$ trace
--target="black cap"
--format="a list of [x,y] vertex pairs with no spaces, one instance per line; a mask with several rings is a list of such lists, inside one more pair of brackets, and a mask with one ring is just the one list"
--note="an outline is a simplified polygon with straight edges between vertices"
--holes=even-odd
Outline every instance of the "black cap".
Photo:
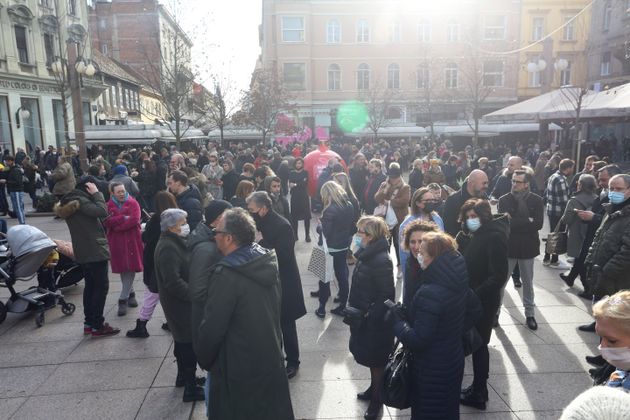
[[205,215],[206,226],[213,222],[218,217],[227,209],[233,208],[232,204],[227,201],[223,200],[213,200],[206,206],[204,217]]

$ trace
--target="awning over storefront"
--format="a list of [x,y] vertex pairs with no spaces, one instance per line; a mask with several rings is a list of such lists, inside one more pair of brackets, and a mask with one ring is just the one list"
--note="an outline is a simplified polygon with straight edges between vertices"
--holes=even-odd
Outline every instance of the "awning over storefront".
[[[393,126],[381,127],[378,131],[378,137],[380,138],[415,137],[422,137],[428,133],[423,127],[412,125],[414,126]],[[356,137],[366,137],[373,136],[373,131],[367,128],[361,129],[361,131],[346,133],[347,136]]]
[[[262,131],[252,128],[229,128],[223,130],[223,136],[224,140],[262,140]],[[212,140],[220,140],[221,137],[219,128],[208,132],[208,137]],[[268,137],[272,136],[271,132]]]
[[[87,144],[151,144],[157,141],[170,142],[175,142],[175,137],[171,131],[167,128],[155,125],[136,124],[134,125],[116,125],[90,126],[86,127],[85,135]],[[200,130],[192,128],[186,131],[182,137],[182,141],[204,141],[208,139]],[[75,132],[69,133],[71,140],[75,140]]]
[[[516,133],[539,132],[539,123],[533,122],[515,122],[511,123],[479,123],[478,132],[479,137],[495,137],[501,134],[510,133]],[[455,124],[442,123],[438,122],[434,124],[434,132],[438,134],[466,137],[472,137],[474,134],[473,130],[469,124],[465,122],[459,122]],[[563,129],[555,124],[550,124],[549,130],[556,131]]]

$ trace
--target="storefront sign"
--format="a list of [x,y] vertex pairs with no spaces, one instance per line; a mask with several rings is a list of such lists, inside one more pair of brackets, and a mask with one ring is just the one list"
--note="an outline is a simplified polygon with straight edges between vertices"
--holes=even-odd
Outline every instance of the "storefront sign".
[[56,86],[29,82],[0,79],[0,89],[8,89],[24,91],[46,93],[56,93],[60,90]]

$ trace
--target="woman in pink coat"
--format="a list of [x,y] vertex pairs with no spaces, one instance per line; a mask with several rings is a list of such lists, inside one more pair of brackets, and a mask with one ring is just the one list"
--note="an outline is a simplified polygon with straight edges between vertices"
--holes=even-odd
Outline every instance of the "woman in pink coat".
[[140,224],[141,211],[138,202],[126,192],[124,185],[118,182],[112,182],[110,186],[111,198],[108,203],[108,209],[109,217],[103,222],[106,228],[111,257],[111,268],[113,273],[120,273],[122,284],[122,288],[118,304],[118,316],[126,315],[128,306],[137,308],[138,305],[133,288],[135,273],[143,271],[143,247]]

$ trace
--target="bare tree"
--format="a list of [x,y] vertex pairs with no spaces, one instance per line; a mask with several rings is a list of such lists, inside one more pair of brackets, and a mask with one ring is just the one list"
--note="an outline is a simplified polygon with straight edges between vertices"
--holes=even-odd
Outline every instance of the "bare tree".
[[234,119],[235,123],[243,125],[249,125],[253,126],[261,131],[262,135],[263,144],[266,144],[267,135],[275,129],[278,117],[280,114],[293,108],[292,97],[288,90],[284,87],[277,72],[273,69],[256,69],[253,74],[250,89],[244,93],[241,102],[241,109]]
[[410,82],[416,86],[417,90],[416,96],[411,100],[411,104],[415,107],[418,113],[423,116],[422,123],[429,127],[430,136],[432,140],[435,138],[434,123],[435,112],[440,109],[444,102],[443,94],[444,86],[443,69],[444,65],[443,60],[436,59],[427,48],[423,48],[420,52],[422,59],[414,72],[410,76]]
[[207,119],[212,127],[216,127],[220,132],[220,138],[221,144],[225,146],[224,141],[224,130],[230,122],[233,115],[236,112],[238,103],[234,100],[233,95],[235,91],[234,86],[228,79],[221,79],[215,78],[214,87],[214,92],[209,96],[207,105],[208,109],[207,114]]
[[380,129],[388,125],[390,107],[392,106],[392,103],[396,96],[396,91],[392,89],[388,89],[384,88],[380,80],[376,80],[368,89],[362,90],[359,98],[365,105],[367,109],[368,119],[366,126],[373,134],[376,141]]

